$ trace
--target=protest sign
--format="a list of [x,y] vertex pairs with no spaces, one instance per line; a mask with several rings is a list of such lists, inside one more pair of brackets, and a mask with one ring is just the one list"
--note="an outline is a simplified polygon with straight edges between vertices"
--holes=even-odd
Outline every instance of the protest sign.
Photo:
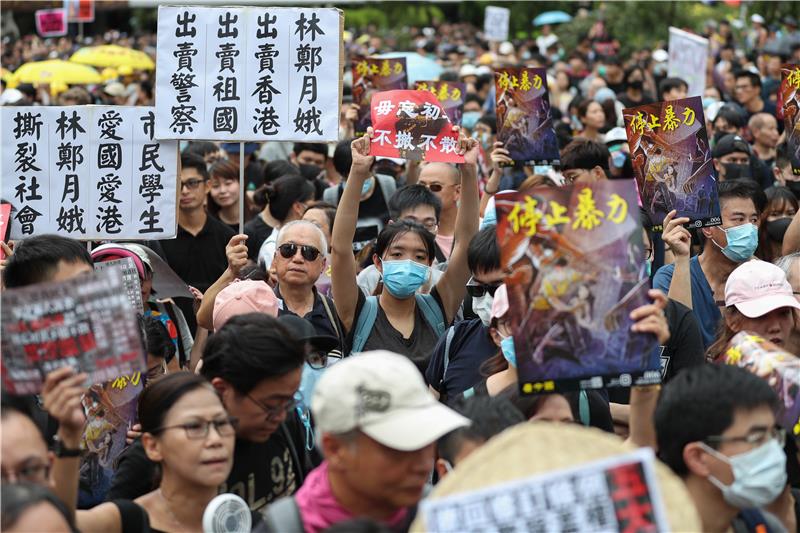
[[82,398],[82,405],[86,418],[81,445],[80,489],[79,498],[81,506],[97,505],[105,501],[110,488],[117,458],[127,446],[126,439],[127,432],[137,420],[137,399],[144,387],[142,371],[137,371],[129,375],[121,375],[102,384],[94,384]]
[[160,6],[158,14],[158,42],[156,67],[157,116],[156,137],[160,139],[191,139],[229,141],[288,141],[323,142],[338,140],[339,109],[341,101],[342,41],[343,16],[340,10],[323,8],[225,7],[221,8]]
[[669,531],[665,513],[658,488],[653,451],[647,447],[638,450],[560,470],[548,472],[471,491],[463,492],[438,499],[426,499],[421,503],[427,531],[451,532],[458,531],[480,531],[484,533],[510,531]]
[[707,66],[709,51],[709,41],[702,37],[673,27],[669,27],[669,53],[668,76],[681,78],[688,83],[688,96],[698,96],[702,97],[705,89]]
[[381,91],[398,90],[404,90],[408,88],[408,77],[405,58],[386,58],[354,56],[351,61],[352,71],[352,88],[353,102],[359,106],[358,117],[355,127],[355,135],[363,135],[371,124],[371,108],[370,103],[373,95]]
[[154,139],[155,107],[97,106],[39,107],[2,107],[2,121],[6,126],[2,131],[2,196],[13,204],[11,238],[18,239],[48,233],[54,233],[78,239],[168,239],[176,236],[176,183],[178,142]]
[[716,175],[706,130],[701,97],[692,97],[686,99],[667,102],[661,102],[625,109],[623,113],[632,163],[642,203],[654,225],[655,231],[660,231],[664,217],[673,209],[677,210],[677,217],[689,217],[691,227],[703,227],[721,224]]
[[369,155],[435,162],[464,163],[464,156],[458,154],[458,134],[453,130],[453,126],[435,96],[428,91],[406,90],[378,92],[371,99],[372,111],[371,116],[374,132]]
[[782,82],[780,88],[780,107],[782,111],[787,145],[792,167],[793,175],[800,175],[800,66],[793,64],[786,64],[781,67]]
[[546,78],[546,68],[504,67],[495,71],[497,132],[497,141],[504,142],[504,148],[509,151],[511,159],[519,161],[530,164],[559,165],[559,151],[552,120]]
[[132,258],[128,257],[106,261],[99,261],[94,263],[94,269],[97,271],[111,268],[118,269],[123,279],[127,294],[131,302],[133,308],[139,313],[144,313],[140,279],[137,268]]
[[497,230],[502,265],[512,272],[506,279],[510,307],[509,314],[517,358],[520,388],[525,394],[658,383],[660,379],[660,361],[654,336],[631,332],[630,311],[647,303],[648,278],[644,270],[645,255],[635,189],[630,181],[608,181],[587,185],[578,185],[555,188],[545,187],[496,195]]
[[779,406],[775,416],[779,425],[796,438],[800,437],[800,359],[758,335],[744,331],[735,335],[728,344],[719,362],[744,368],[766,380],[775,391],[779,399]]
[[80,23],[93,22],[95,18],[95,9],[94,0],[64,0],[64,9],[66,12],[68,22],[78,22]]
[[66,13],[64,9],[40,9],[35,12],[35,23],[37,33],[42,37],[54,37],[67,35],[67,24]]
[[485,7],[484,30],[484,38],[489,41],[497,41],[499,42],[508,40],[509,30],[510,10],[506,8],[491,6]]
[[0,293],[1,310],[2,384],[10,394],[34,394],[40,392],[46,374],[65,365],[89,374],[89,384],[101,383],[116,377],[146,370],[139,327],[122,279],[117,270],[109,269],[61,282],[44,283],[15,289],[7,289]]
[[435,95],[446,114],[452,124],[460,126],[463,114],[464,100],[466,93],[466,87],[465,83],[445,81],[418,81],[414,84],[416,90],[428,91]]

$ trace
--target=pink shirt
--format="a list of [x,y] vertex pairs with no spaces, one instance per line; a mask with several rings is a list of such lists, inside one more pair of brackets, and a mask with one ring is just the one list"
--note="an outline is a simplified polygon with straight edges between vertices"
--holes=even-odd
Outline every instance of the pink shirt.
[[454,236],[445,236],[440,234],[436,234],[435,240],[439,247],[442,251],[445,257],[448,261],[451,253],[454,240]]

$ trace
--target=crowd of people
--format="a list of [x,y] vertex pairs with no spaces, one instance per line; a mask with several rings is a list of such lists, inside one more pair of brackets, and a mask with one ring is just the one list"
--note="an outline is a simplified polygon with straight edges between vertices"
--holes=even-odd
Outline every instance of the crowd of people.
[[[792,17],[769,24],[755,14],[741,30],[724,20],[705,26],[712,46],[703,105],[718,184],[721,225],[692,230],[674,210],[659,222],[641,214],[651,301],[633,312],[633,331],[654,335],[661,347],[663,385],[527,396],[520,393],[506,276],[495,228],[494,196],[501,191],[625,180],[636,187],[621,111],[625,107],[686,97],[687,81],[667,76],[666,50],[643,48],[624,58],[600,18],[573,51],[563,49],[556,26],[543,26],[535,38],[489,44],[475,28],[459,22],[409,30],[415,51],[445,67],[440,79],[465,82],[467,89],[458,145],[464,164],[422,163],[370,155],[371,132],[354,137],[355,111],[346,78],[337,145],[296,142],[245,143],[241,174],[239,143],[183,142],[178,173],[177,237],[168,240],[85,244],[58,235],[41,235],[3,245],[2,288],[7,290],[86,275],[95,263],[128,257],[135,263],[141,284],[145,386],[137,401],[137,421],[106,485],[87,489],[81,467],[87,375],[66,367],[48,374],[40,396],[3,396],[0,442],[2,529],[9,531],[202,531],[204,509],[218,493],[237,493],[251,509],[254,531],[407,531],[430,487],[460,468],[464,459],[505,428],[529,422],[581,424],[619,435],[635,446],[648,446],[684,482],[705,531],[797,531],[800,518],[800,459],[793,427],[779,427],[775,415],[779,400],[769,382],[745,370],[717,363],[734,334],[751,331],[800,358],[800,162],[789,150],[777,100],[781,63],[800,62],[800,30]],[[561,166],[533,167],[512,160],[497,135],[493,66],[545,67]],[[2,105],[153,105],[153,72],[122,71],[102,85],[64,90],[21,84],[0,93]],[[86,42],[28,36],[4,44],[2,65],[10,70],[29,60],[67,57],[80,45],[114,41],[155,54],[154,35],[132,37],[110,32]],[[370,28],[348,34],[347,54],[373,55],[391,50],[398,37]],[[154,289],[157,274],[151,250],[190,288],[195,298],[162,299]]]

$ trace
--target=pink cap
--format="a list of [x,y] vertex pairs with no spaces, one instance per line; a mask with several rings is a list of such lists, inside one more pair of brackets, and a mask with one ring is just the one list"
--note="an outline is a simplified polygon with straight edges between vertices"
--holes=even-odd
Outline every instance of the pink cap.
[[215,299],[212,320],[214,329],[218,330],[231,318],[235,316],[254,312],[263,313],[277,318],[278,312],[278,300],[273,291],[264,281],[248,280],[235,281],[219,292]]
[[501,284],[496,290],[492,301],[491,314],[491,318],[500,318],[504,316],[509,309],[509,303],[508,299],[507,288],[505,284]]
[[744,263],[738,267],[729,275],[725,288],[725,306],[734,305],[744,315],[749,318],[755,318],[763,316],[776,309],[787,307],[800,309],[800,304],[794,296],[790,285],[783,270],[773,264],[758,260],[753,260]]

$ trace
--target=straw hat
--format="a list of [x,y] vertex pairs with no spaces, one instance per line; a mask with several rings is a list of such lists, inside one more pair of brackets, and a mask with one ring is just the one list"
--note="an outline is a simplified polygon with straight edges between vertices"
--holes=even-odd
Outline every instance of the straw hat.
[[[471,454],[438,484],[430,495],[429,500],[439,499],[457,494],[488,488],[495,485],[557,471],[631,452],[633,448],[625,445],[618,437],[593,428],[588,428],[576,425],[542,422],[520,424],[505,431]],[[656,475],[669,527],[673,531],[701,531],[701,523],[692,501],[682,481],[666,466],[656,460]],[[427,531],[424,514],[421,510],[410,529],[415,533]]]

